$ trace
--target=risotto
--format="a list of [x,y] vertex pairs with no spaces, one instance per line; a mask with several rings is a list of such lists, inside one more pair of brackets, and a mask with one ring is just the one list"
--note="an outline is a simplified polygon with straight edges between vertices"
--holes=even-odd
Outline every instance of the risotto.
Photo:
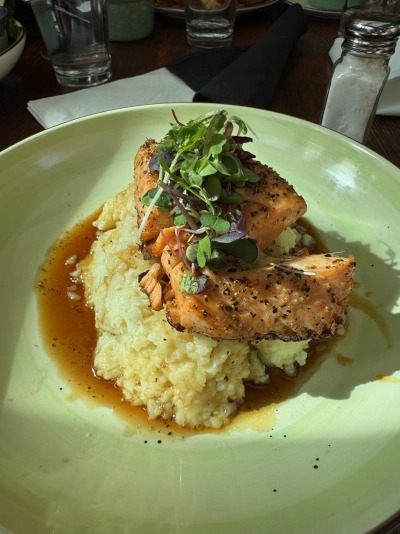
[[[144,260],[138,246],[139,240],[132,186],[107,201],[98,220],[94,223],[100,232],[92,247],[91,254],[78,264],[78,272],[84,285],[87,303],[94,308],[98,338],[93,364],[99,377],[114,381],[131,404],[146,406],[150,419],[161,418],[174,421],[178,425],[192,427],[220,427],[228,422],[244,399],[244,381],[252,381],[257,384],[268,383],[266,365],[280,367],[289,374],[293,374],[296,362],[303,366],[307,356],[308,341],[293,342],[263,341],[254,344],[232,340],[216,341],[204,335],[177,331],[167,323],[164,310],[157,312],[150,309],[148,298],[140,289],[138,282],[139,275],[150,268],[153,262]],[[281,254],[290,250],[300,235],[289,227],[269,249],[269,253]]]

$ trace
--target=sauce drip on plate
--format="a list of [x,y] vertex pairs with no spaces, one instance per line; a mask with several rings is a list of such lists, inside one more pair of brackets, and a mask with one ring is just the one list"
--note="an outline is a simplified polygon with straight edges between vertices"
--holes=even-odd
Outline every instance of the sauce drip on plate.
[[[203,431],[209,433],[222,433],[249,428],[266,431],[271,430],[276,422],[275,412],[277,406],[286,400],[293,397],[332,351],[334,339],[312,345],[306,364],[298,369],[296,377],[288,377],[279,369],[269,369],[270,383],[263,387],[246,386],[245,402],[240,408],[230,424],[219,430],[205,429],[188,430],[163,421],[148,421],[146,409],[133,406],[123,399],[121,391],[110,382],[97,377],[93,366],[93,357],[97,337],[93,310],[86,306],[82,286],[73,287],[70,275],[76,267],[69,261],[72,256],[79,262],[90,252],[90,248],[96,237],[96,229],[92,223],[98,218],[99,210],[67,232],[51,248],[37,275],[35,283],[39,310],[40,324],[44,346],[48,354],[55,360],[62,380],[58,386],[61,390],[66,387],[69,391],[68,399],[72,401],[79,399],[84,400],[89,408],[107,407],[126,424],[125,434],[129,435],[136,433],[138,429],[182,437]],[[316,232],[307,221],[302,220],[301,224],[317,241],[315,248],[321,251],[326,250]],[[68,290],[76,297],[71,299],[68,295]]]

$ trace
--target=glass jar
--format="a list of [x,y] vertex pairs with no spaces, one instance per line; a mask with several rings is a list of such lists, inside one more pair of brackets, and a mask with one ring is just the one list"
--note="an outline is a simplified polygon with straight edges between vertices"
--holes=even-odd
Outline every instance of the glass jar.
[[347,20],[346,25],[345,37],[342,46],[342,55],[335,64],[330,83],[327,90],[321,118],[321,125],[341,133],[361,143],[366,143],[376,111],[380,96],[389,74],[389,60],[394,52],[400,32],[400,27],[391,13],[367,13],[367,19],[365,13],[356,12]]
[[110,41],[132,41],[144,38],[151,34],[153,30],[154,20],[154,0],[108,0],[108,13]]

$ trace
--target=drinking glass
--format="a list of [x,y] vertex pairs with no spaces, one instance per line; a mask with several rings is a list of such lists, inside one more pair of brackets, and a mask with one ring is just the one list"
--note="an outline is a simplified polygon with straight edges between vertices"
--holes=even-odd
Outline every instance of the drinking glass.
[[185,7],[186,27],[188,42],[190,45],[203,48],[211,48],[227,46],[231,44],[233,35],[237,4],[237,0],[185,0]]
[[31,5],[58,81],[61,85],[69,87],[83,87],[99,85],[108,81],[111,76],[111,60],[106,0],[31,0]]

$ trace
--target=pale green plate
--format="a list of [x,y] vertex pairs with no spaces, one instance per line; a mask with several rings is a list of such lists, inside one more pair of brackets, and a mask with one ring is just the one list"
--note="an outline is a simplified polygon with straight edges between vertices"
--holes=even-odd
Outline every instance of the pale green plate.
[[[67,401],[68,387],[60,378],[52,360],[44,353],[38,329],[33,280],[49,246],[69,227],[89,214],[131,181],[133,156],[146,137],[162,138],[172,120],[169,105],[155,105],[104,113],[56,127],[16,145],[0,154],[0,273],[2,278],[0,336],[0,526],[0,531],[22,534],[76,534],[185,533],[359,534],[371,530],[398,512],[400,497],[400,351],[399,284],[400,171],[381,157],[340,135],[300,120],[259,110],[226,106],[229,112],[245,118],[259,136],[253,147],[257,157],[284,175],[309,202],[308,218],[324,232],[331,251],[353,253],[357,260],[357,295],[369,303],[370,314],[351,307],[348,334],[295,398],[280,405],[274,430],[267,433],[251,430],[223,435],[202,435],[174,441],[151,439],[145,445],[142,435],[124,436],[124,424],[105,408],[88,409],[82,401]],[[184,122],[218,106],[191,104],[174,104],[179,119]],[[339,365],[335,353],[354,359],[353,366]],[[389,375],[386,380],[376,380],[379,374]]]

